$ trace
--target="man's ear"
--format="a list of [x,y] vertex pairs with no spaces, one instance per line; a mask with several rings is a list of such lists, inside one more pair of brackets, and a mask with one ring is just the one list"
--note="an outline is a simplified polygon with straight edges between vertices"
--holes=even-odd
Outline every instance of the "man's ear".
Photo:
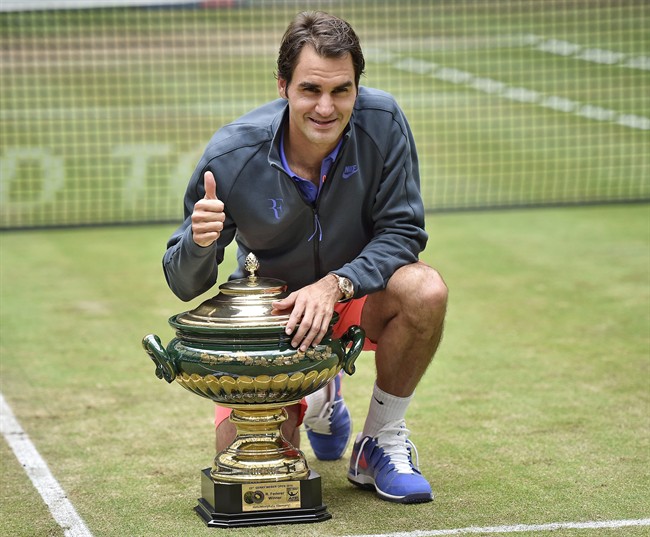
[[287,83],[285,79],[281,78],[277,79],[278,92],[280,97],[286,99],[287,99],[287,95],[286,91],[287,87]]

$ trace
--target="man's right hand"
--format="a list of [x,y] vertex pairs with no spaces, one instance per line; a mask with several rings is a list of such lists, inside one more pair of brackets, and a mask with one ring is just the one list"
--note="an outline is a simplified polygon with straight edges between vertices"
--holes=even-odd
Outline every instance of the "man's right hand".
[[212,172],[208,171],[204,175],[205,196],[196,203],[193,212],[191,216],[193,239],[196,244],[203,247],[211,246],[219,237],[225,221],[224,203],[217,198],[216,191],[216,181]]

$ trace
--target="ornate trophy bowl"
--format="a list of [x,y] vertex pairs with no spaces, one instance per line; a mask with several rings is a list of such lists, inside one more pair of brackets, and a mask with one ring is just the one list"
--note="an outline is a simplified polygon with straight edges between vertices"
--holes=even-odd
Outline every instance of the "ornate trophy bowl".
[[287,296],[286,284],[279,280],[255,276],[258,260],[250,253],[246,266],[250,277],[230,281],[219,286],[220,293],[191,311],[172,316],[168,322],[177,332],[165,349],[158,335],[148,335],[143,340],[143,346],[156,366],[156,375],[170,383],[175,381],[189,391],[233,410],[230,419],[237,427],[237,437],[227,448],[216,455],[211,469],[202,471],[202,496],[196,509],[209,526],[236,526],[318,521],[330,518],[320,500],[320,477],[309,468],[304,455],[282,436],[281,427],[287,416],[284,407],[296,403],[327,384],[343,369],[349,375],[354,374],[354,362],[362,350],[365,338],[362,328],[353,325],[340,339],[331,338],[331,330],[338,318],[335,314],[328,332],[319,345],[302,352],[290,346],[291,337],[284,332],[289,315],[271,315],[272,303]]

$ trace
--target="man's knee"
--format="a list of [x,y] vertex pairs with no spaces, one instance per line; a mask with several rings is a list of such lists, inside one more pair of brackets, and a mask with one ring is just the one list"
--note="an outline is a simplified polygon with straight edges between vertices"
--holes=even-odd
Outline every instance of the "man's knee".
[[394,320],[399,319],[399,323],[408,330],[421,336],[425,339],[435,337],[440,330],[443,323],[446,311],[448,292],[447,286],[438,272],[424,263],[420,262],[402,267],[395,272],[389,281],[387,287],[384,291],[368,296],[362,317],[362,324],[368,336],[378,338],[383,332],[387,324]]
[[447,286],[437,270],[421,262],[410,265],[406,265],[395,272],[389,282],[388,285],[392,292],[398,295],[400,300],[404,300],[408,302],[415,300],[422,300],[423,305],[427,305],[434,309],[446,308],[448,291]]
[[402,294],[401,298],[403,306],[402,311],[411,317],[416,326],[426,330],[431,324],[438,325],[445,319],[448,297],[448,289],[441,275],[434,269],[422,263],[418,263],[411,266],[401,288]]
[[428,276],[424,281],[426,282],[422,289],[423,300],[428,310],[433,312],[439,315],[444,316],[447,307],[448,295],[448,288],[440,274],[433,268],[427,267],[428,271]]

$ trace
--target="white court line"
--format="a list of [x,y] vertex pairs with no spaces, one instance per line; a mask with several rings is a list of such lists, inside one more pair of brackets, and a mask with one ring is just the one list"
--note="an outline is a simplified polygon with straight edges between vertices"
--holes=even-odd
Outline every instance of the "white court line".
[[650,118],[645,116],[624,113],[554,95],[546,95],[538,91],[523,87],[509,85],[501,81],[490,78],[476,76],[470,72],[424,60],[408,57],[400,57],[388,51],[377,49],[370,49],[368,56],[370,60],[388,64],[395,69],[424,76],[465,87],[513,101],[527,104],[531,104],[597,121],[613,123],[623,127],[642,130],[650,130]]
[[50,471],[47,465],[17,420],[0,392],[0,431],[49,509],[54,519],[63,530],[66,537],[92,537],[91,533],[66,496],[65,492]]
[[[56,521],[63,528],[65,537],[92,537],[91,533],[67,498],[65,493],[17,420],[0,392],[0,431],[42,497]],[[433,537],[450,535],[514,533],[523,532],[554,531],[564,529],[601,529],[640,526],[650,526],[650,518],[644,519],[554,523],[531,525],[522,524],[505,526],[474,527],[434,530],[421,530],[383,534],[346,536],[349,537]]]
[[606,49],[591,47],[587,47],[574,43],[559,39],[551,38],[546,38],[532,34],[522,36],[523,43],[543,52],[580,60],[607,65],[617,65],[628,68],[644,70],[650,70],[650,56],[635,56]]
[[625,527],[644,526],[650,526],[650,518],[644,519],[620,520],[581,522],[571,522],[528,525],[523,524],[503,526],[479,527],[470,527],[453,529],[431,530],[418,530],[410,532],[402,532],[382,534],[344,536],[347,537],[432,537],[452,535],[475,534],[492,534],[507,533],[530,532],[544,532],[561,530],[566,529],[616,529]]

